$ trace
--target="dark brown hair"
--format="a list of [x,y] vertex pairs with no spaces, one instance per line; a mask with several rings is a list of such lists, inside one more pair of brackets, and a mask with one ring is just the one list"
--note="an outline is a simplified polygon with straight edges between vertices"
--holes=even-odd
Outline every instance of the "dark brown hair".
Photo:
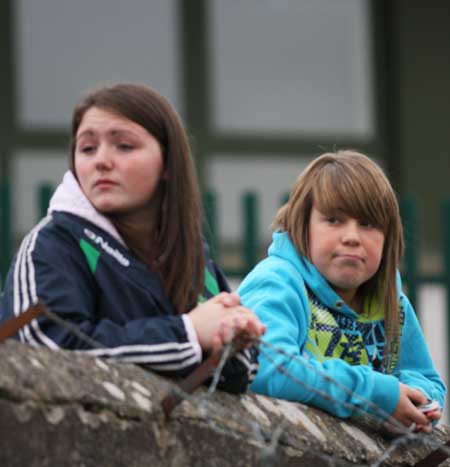
[[403,231],[397,198],[387,178],[379,166],[367,156],[352,150],[342,150],[335,153],[326,153],[313,160],[300,175],[293,188],[288,201],[277,213],[274,223],[274,227],[288,232],[298,251],[309,258],[309,246],[308,229],[313,203],[321,212],[332,214],[342,212],[354,218],[366,220],[384,232],[384,244],[381,262],[378,271],[366,283],[361,285],[359,291],[362,297],[371,299],[375,298],[384,309],[386,336],[387,342],[385,356],[386,363],[389,363],[390,351],[398,340],[400,318],[397,288],[397,270],[404,250]]
[[205,259],[201,234],[202,218],[200,196],[196,174],[187,135],[180,118],[167,100],[152,89],[144,85],[124,83],[102,88],[89,93],[74,109],[72,120],[71,138],[71,168],[76,177],[74,160],[77,132],[86,111],[93,107],[107,110],[124,117],[140,125],[156,138],[162,149],[164,164],[164,170],[168,180],[162,186],[160,217],[157,231],[158,257],[158,269],[162,277],[166,291],[179,313],[187,312],[189,308],[197,303],[198,295],[203,292]]

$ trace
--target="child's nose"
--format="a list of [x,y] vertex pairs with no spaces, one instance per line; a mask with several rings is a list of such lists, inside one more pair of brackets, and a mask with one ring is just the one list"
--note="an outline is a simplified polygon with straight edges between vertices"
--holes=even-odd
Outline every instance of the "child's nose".
[[347,244],[356,245],[360,243],[360,234],[359,223],[354,220],[350,220],[344,224],[343,228],[342,241]]

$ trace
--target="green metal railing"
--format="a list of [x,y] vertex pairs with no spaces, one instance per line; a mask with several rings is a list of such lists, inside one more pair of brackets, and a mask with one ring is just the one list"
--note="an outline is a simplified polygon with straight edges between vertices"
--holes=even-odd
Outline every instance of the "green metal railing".
[[420,278],[418,273],[419,269],[419,263],[420,241],[418,233],[420,227],[419,210],[419,203],[417,199],[412,196],[402,200],[400,204],[401,215],[404,228],[405,248],[403,274],[402,279],[407,283],[408,291],[408,296],[414,307],[417,303],[417,291],[420,284]]
[[[444,271],[439,274],[424,274],[420,272],[419,260],[421,251],[420,232],[421,221],[420,217],[421,207],[419,200],[411,195],[402,199],[400,204],[405,236],[405,252],[402,270],[402,277],[408,290],[408,295],[413,305],[417,305],[417,290],[422,283],[442,284],[450,294],[450,198],[443,201],[441,214],[443,231],[442,253],[444,261]],[[262,241],[260,234],[260,206],[258,196],[252,192],[244,192],[241,198],[242,236],[240,243],[240,252],[241,264],[236,267],[225,267],[225,273],[232,277],[242,277],[251,270],[260,258]],[[14,249],[13,245],[11,197],[10,188],[4,184],[0,186],[0,244],[1,248],[0,267],[1,278],[5,278]],[[203,201],[206,220],[204,230],[214,259],[221,264],[221,249],[218,216],[218,205],[216,193],[209,191],[203,195]],[[38,219],[46,214],[50,198],[55,188],[49,184],[43,184],[38,188],[37,203]],[[279,202],[283,203],[288,199],[285,194]],[[450,299],[449,304],[449,317],[450,315]]]
[[[402,268],[402,278],[406,287],[411,302],[417,312],[417,293],[420,286],[424,284],[438,284],[444,287],[447,293],[446,308],[447,317],[450,317],[450,198],[445,200],[442,204],[441,214],[443,235],[442,242],[443,272],[435,274],[425,274],[420,271],[419,260],[421,252],[420,231],[421,220],[420,218],[421,206],[418,199],[410,196],[400,200],[401,214],[404,227],[406,248]],[[246,192],[241,197],[242,237],[238,256],[242,259],[238,267],[224,267],[225,274],[230,277],[241,278],[253,268],[260,258],[262,241],[260,234],[260,209],[259,200],[256,194],[251,192]],[[13,252],[12,213],[10,188],[6,185],[0,185],[0,271],[3,285]],[[204,194],[203,200],[205,212],[205,235],[210,245],[212,254],[219,264],[223,264],[218,223],[218,208],[217,197],[214,192],[210,191]],[[46,213],[53,189],[51,185],[45,184],[39,187],[37,195],[39,217],[43,217]],[[447,347],[450,348],[450,319],[447,319]],[[287,201],[286,194],[279,203]],[[450,358],[447,369],[450,375]]]
[[[413,305],[417,304],[417,289],[422,283],[443,284],[450,292],[450,198],[443,201],[441,212],[443,234],[442,251],[445,268],[444,272],[437,274],[424,274],[420,272],[419,260],[421,251],[420,232],[421,221],[420,217],[421,207],[419,200],[415,197],[411,196],[402,199],[400,204],[405,236],[405,252],[402,270],[402,277],[408,288],[408,295]],[[234,277],[241,277],[254,267],[260,258],[262,240],[260,236],[260,206],[258,196],[252,192],[244,192],[241,199],[242,237],[240,242],[242,262],[241,266],[226,270],[227,274]],[[14,249],[13,245],[11,196],[10,188],[4,184],[0,186],[0,236],[1,256],[0,271],[3,279],[11,260]],[[219,263],[221,254],[217,195],[212,191],[207,191],[203,197],[203,201],[206,220],[204,231],[214,257]],[[38,188],[37,201],[38,220],[46,214],[50,198],[55,188],[49,184],[43,184]],[[280,203],[287,201],[287,195],[283,195]]]
[[[402,270],[402,278],[407,288],[410,301],[416,309],[418,288],[424,283],[439,284],[445,287],[448,297],[450,297],[450,199],[446,199],[442,204],[441,214],[443,233],[442,251],[444,267],[444,271],[438,274],[425,274],[420,272],[419,260],[421,251],[420,232],[421,221],[420,217],[421,207],[419,200],[415,197],[411,196],[402,199],[400,204],[405,236],[405,252]],[[240,244],[240,251],[241,265],[233,267],[224,267],[225,273],[230,277],[241,278],[251,270],[260,258],[262,241],[260,237],[260,209],[259,200],[256,194],[252,192],[244,192],[241,199],[242,237]],[[2,281],[4,281],[13,253],[12,214],[10,188],[4,184],[0,186],[0,243],[1,247],[0,270]],[[217,262],[222,263],[221,257],[220,234],[218,224],[218,205],[216,193],[209,191],[204,194],[203,199],[206,220],[205,225],[205,235],[210,245],[212,255]],[[50,184],[43,184],[38,188],[37,199],[37,208],[39,217],[43,217],[46,213],[51,195],[54,189]],[[450,317],[450,299],[447,299],[447,312]],[[281,202],[286,202],[287,195],[283,195]],[[449,324],[448,334],[450,337],[450,319]]]

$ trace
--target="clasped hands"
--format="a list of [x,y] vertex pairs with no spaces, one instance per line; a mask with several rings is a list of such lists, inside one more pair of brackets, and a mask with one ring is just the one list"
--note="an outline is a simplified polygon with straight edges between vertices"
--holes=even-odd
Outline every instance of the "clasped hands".
[[248,308],[240,305],[240,297],[234,293],[223,292],[218,295],[199,305],[188,313],[197,334],[198,340],[202,350],[215,352],[233,339],[237,335],[241,333],[246,333],[250,339],[258,339],[266,331],[266,326],[262,324],[254,312]]

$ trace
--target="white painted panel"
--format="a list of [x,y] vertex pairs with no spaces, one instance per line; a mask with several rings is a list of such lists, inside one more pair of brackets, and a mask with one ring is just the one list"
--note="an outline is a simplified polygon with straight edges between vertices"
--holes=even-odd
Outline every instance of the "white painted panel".
[[180,107],[178,92],[178,66],[176,0],[129,0],[125,2],[117,0],[17,0],[16,4],[19,116],[19,123],[25,127],[66,126],[69,122],[72,109],[86,90],[120,81],[131,81],[149,84],[170,100],[176,107]]
[[241,199],[244,192],[251,191],[258,195],[260,208],[260,224],[258,228],[261,240],[266,242],[270,240],[272,231],[270,227],[274,217],[280,205],[283,194],[289,192],[298,176],[311,158],[306,156],[293,157],[289,156],[258,157],[256,156],[223,155],[211,157],[207,162],[207,170],[209,185],[218,195],[218,217],[221,240],[230,241],[242,240],[242,231],[244,224],[241,213]]
[[[420,319],[422,328],[435,364],[444,381],[449,385],[448,364],[449,354],[448,347],[447,306],[446,304],[448,299],[445,287],[437,285],[427,284],[419,288],[418,299],[418,309],[420,312]],[[447,424],[449,419],[448,415],[449,409],[447,406],[442,421]]]
[[370,22],[370,0],[212,0],[211,5],[211,20],[213,75],[214,126],[220,130],[251,131],[275,131],[347,134],[369,138],[374,133],[372,69],[372,52]]
[[56,187],[61,180],[64,173],[68,168],[68,155],[59,152],[51,153],[49,151],[41,152],[17,152],[12,160],[12,191],[13,221],[14,231],[16,235],[21,236],[28,232],[35,224],[39,220],[38,201],[38,189],[41,183],[49,183]]

